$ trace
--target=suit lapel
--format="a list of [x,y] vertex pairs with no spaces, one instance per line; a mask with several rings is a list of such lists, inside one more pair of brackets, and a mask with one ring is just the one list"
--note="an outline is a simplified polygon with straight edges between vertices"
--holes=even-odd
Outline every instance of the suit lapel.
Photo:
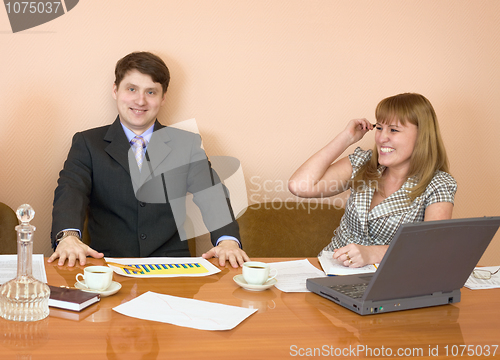
[[141,173],[138,169],[133,151],[124,132],[118,116],[108,130],[104,138],[110,144],[105,147],[105,151],[117,162],[118,162],[131,177],[135,188],[138,189],[143,184],[151,179],[152,173],[157,177],[162,173],[167,171],[165,159],[172,150],[167,144],[170,139],[165,127],[156,121],[154,127],[154,131],[150,141],[148,144],[147,153],[149,161],[144,161]]
[[[171,147],[166,144],[172,139],[168,134],[167,128],[156,122],[154,130],[149,144],[147,150],[149,160],[147,166],[147,171],[150,175],[153,171],[154,176],[158,176],[168,170],[167,165],[165,158],[169,155],[171,151]],[[145,170],[144,165],[143,166],[143,170]]]
[[109,145],[106,146],[105,151],[117,162],[121,165],[128,174],[130,174],[129,165],[128,152],[130,149],[130,145],[124,132],[118,116],[108,130],[104,138],[105,141],[109,142]]

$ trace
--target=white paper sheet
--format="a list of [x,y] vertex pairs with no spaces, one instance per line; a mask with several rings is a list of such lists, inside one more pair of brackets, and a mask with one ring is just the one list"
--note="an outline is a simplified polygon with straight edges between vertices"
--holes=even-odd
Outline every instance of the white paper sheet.
[[378,265],[368,265],[358,268],[353,268],[344,266],[341,262],[333,258],[333,252],[329,251],[322,251],[322,252],[318,259],[324,271],[328,275],[346,275],[368,273],[372,273],[376,272]]
[[[0,285],[17,277],[17,255],[0,255]],[[44,263],[44,254],[32,254],[32,276],[36,279],[42,282],[47,283],[47,279],[46,274]]]
[[[485,289],[500,288],[500,271],[499,273],[492,275],[491,279],[488,280],[478,279],[471,275],[469,277],[464,286],[470,289]],[[483,270],[487,270],[492,272],[492,273],[499,269],[500,266],[494,266],[492,267],[477,267],[474,269]]]
[[137,267],[143,269],[142,273],[134,273],[108,263],[108,265],[116,273],[120,275],[139,278],[164,277],[198,277],[212,275],[221,271],[207,260],[201,257],[162,257],[140,258],[110,258],[106,257],[104,261]]
[[314,266],[306,259],[302,260],[288,261],[281,262],[269,263],[271,269],[276,269],[278,273],[276,278],[277,280],[275,287],[284,292],[309,292],[306,287],[306,280],[309,278],[325,277],[325,274]]
[[147,292],[128,302],[112,309],[127,316],[148,320],[167,323],[175,325],[203,330],[231,330],[248,317],[259,309],[250,309],[178,297],[151,292]]

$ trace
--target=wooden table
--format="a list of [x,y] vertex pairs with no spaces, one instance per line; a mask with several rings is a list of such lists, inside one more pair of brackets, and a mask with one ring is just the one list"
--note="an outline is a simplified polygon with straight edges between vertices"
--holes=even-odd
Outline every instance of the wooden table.
[[[238,287],[232,277],[242,271],[225,266],[220,273],[208,277],[186,278],[138,279],[114,275],[114,280],[122,283],[122,289],[115,295],[106,298],[79,313],[51,308],[51,315],[44,320],[32,323],[12,322],[0,318],[0,359],[63,359],[67,360],[80,359],[94,360],[110,359],[285,359],[302,357],[311,358],[315,353],[317,358],[341,358],[362,357],[383,358],[405,354],[420,358],[451,358],[455,355],[472,358],[481,350],[483,354],[489,349],[491,355],[500,341],[500,297],[500,289],[473,291],[462,288],[462,301],[457,304],[414,310],[368,316],[360,316],[312,293],[283,293],[275,288],[261,292],[250,292]],[[127,317],[116,312],[112,308],[147,291],[243,307],[258,308],[256,312],[231,331],[204,331]],[[83,272],[82,267],[69,268],[46,263],[48,284],[74,286],[76,273]],[[89,265],[101,265],[101,260],[89,259]],[[286,259],[256,259],[267,262],[282,261]],[[317,259],[310,259],[311,263],[318,267]],[[496,349],[496,357],[500,357],[500,349]]]

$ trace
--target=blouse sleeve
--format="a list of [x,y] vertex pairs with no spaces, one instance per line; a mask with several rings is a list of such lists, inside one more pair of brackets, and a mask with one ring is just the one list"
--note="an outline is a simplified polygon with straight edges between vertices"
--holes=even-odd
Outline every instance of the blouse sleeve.
[[449,202],[454,204],[454,197],[457,190],[457,183],[455,179],[449,174],[445,172],[439,171],[434,177],[431,182],[428,186],[426,190],[427,194],[425,202],[425,207],[426,207],[434,203],[443,202]]
[[372,155],[372,150],[363,150],[359,147],[357,147],[354,152],[354,153],[349,155],[348,157],[351,163],[353,170],[351,177],[352,180],[357,174],[360,168],[370,160]]

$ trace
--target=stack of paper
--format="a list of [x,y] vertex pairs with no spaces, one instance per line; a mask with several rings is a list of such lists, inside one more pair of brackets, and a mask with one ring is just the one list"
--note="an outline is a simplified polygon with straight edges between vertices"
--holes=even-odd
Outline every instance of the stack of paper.
[[277,288],[283,292],[309,292],[306,287],[306,279],[311,278],[323,277],[326,276],[306,259],[302,260],[289,261],[270,263],[270,268],[278,270],[276,278],[277,282],[275,286]]
[[[13,279],[17,277],[17,255],[0,255],[0,284],[2,284]],[[47,280],[44,263],[44,254],[32,254],[32,276],[36,279],[47,284]]]
[[[466,282],[464,286],[470,289],[485,289],[500,288],[500,272],[491,277],[490,279],[486,280],[476,278],[471,274]],[[499,266],[493,267],[479,267],[475,269],[482,270],[486,270],[492,272],[492,273],[498,270]]]

